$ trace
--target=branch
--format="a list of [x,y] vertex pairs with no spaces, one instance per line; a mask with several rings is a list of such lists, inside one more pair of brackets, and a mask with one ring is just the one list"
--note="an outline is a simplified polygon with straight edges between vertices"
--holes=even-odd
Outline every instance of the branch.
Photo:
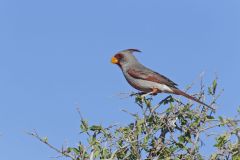
[[40,141],[41,142],[45,144],[52,149],[58,153],[64,156],[71,158],[73,160],[75,160],[75,157],[72,155],[67,153],[66,151],[62,150],[59,149],[55,147],[49,143],[48,142],[46,138],[43,138],[39,136],[36,132],[27,132],[27,134],[34,137]]

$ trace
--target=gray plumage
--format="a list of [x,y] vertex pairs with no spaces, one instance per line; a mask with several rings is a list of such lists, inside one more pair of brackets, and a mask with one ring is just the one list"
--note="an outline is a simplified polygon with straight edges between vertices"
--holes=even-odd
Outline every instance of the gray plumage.
[[214,110],[213,108],[194,97],[189,95],[186,93],[182,91],[177,88],[177,84],[168,78],[146,67],[140,63],[138,61],[134,55],[133,56],[133,52],[142,52],[136,49],[128,49],[118,52],[112,59],[112,63],[116,64],[120,67],[122,71],[124,76],[130,85],[136,89],[141,91],[145,93],[149,93],[155,94],[163,92],[166,93],[171,93],[184,96],[185,97],[195,101]]

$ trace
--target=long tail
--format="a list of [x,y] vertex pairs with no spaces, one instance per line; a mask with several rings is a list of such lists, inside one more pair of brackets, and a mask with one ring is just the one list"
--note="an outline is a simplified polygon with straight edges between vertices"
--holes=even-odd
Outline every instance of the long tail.
[[184,92],[178,89],[172,88],[170,89],[172,89],[174,94],[181,95],[187,98],[197,102],[200,104],[201,104],[213,110],[215,110],[215,109],[208,105],[203,102],[202,102],[196,98],[192,96],[191,96]]

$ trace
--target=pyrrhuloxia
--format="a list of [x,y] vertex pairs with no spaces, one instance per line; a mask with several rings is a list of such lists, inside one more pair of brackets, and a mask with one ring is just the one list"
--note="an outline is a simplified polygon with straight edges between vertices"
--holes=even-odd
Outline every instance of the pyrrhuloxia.
[[146,67],[140,63],[138,61],[133,54],[133,52],[142,52],[137,49],[128,49],[119,52],[115,55],[112,57],[111,61],[113,64],[117,64],[121,69],[128,83],[136,89],[143,92],[143,93],[156,95],[155,94],[163,92],[164,93],[169,93],[179,95],[181,95],[187,98],[195,101],[199,103],[212,109],[214,109],[213,108],[194,97],[189,95],[186,93],[177,88],[177,84],[168,78]]

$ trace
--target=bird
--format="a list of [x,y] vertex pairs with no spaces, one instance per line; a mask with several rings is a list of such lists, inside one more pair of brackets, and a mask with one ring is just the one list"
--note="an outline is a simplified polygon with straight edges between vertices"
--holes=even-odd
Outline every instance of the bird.
[[156,95],[159,93],[165,93],[179,95],[183,96],[198,103],[207,107],[213,110],[215,109],[194,97],[177,88],[178,85],[174,82],[168,78],[163,75],[148,68],[139,62],[133,54],[135,52],[141,52],[140,50],[136,49],[127,49],[117,52],[111,59],[111,63],[118,65],[122,71],[123,74],[128,83],[134,88],[140,91],[146,96],[147,95]]

